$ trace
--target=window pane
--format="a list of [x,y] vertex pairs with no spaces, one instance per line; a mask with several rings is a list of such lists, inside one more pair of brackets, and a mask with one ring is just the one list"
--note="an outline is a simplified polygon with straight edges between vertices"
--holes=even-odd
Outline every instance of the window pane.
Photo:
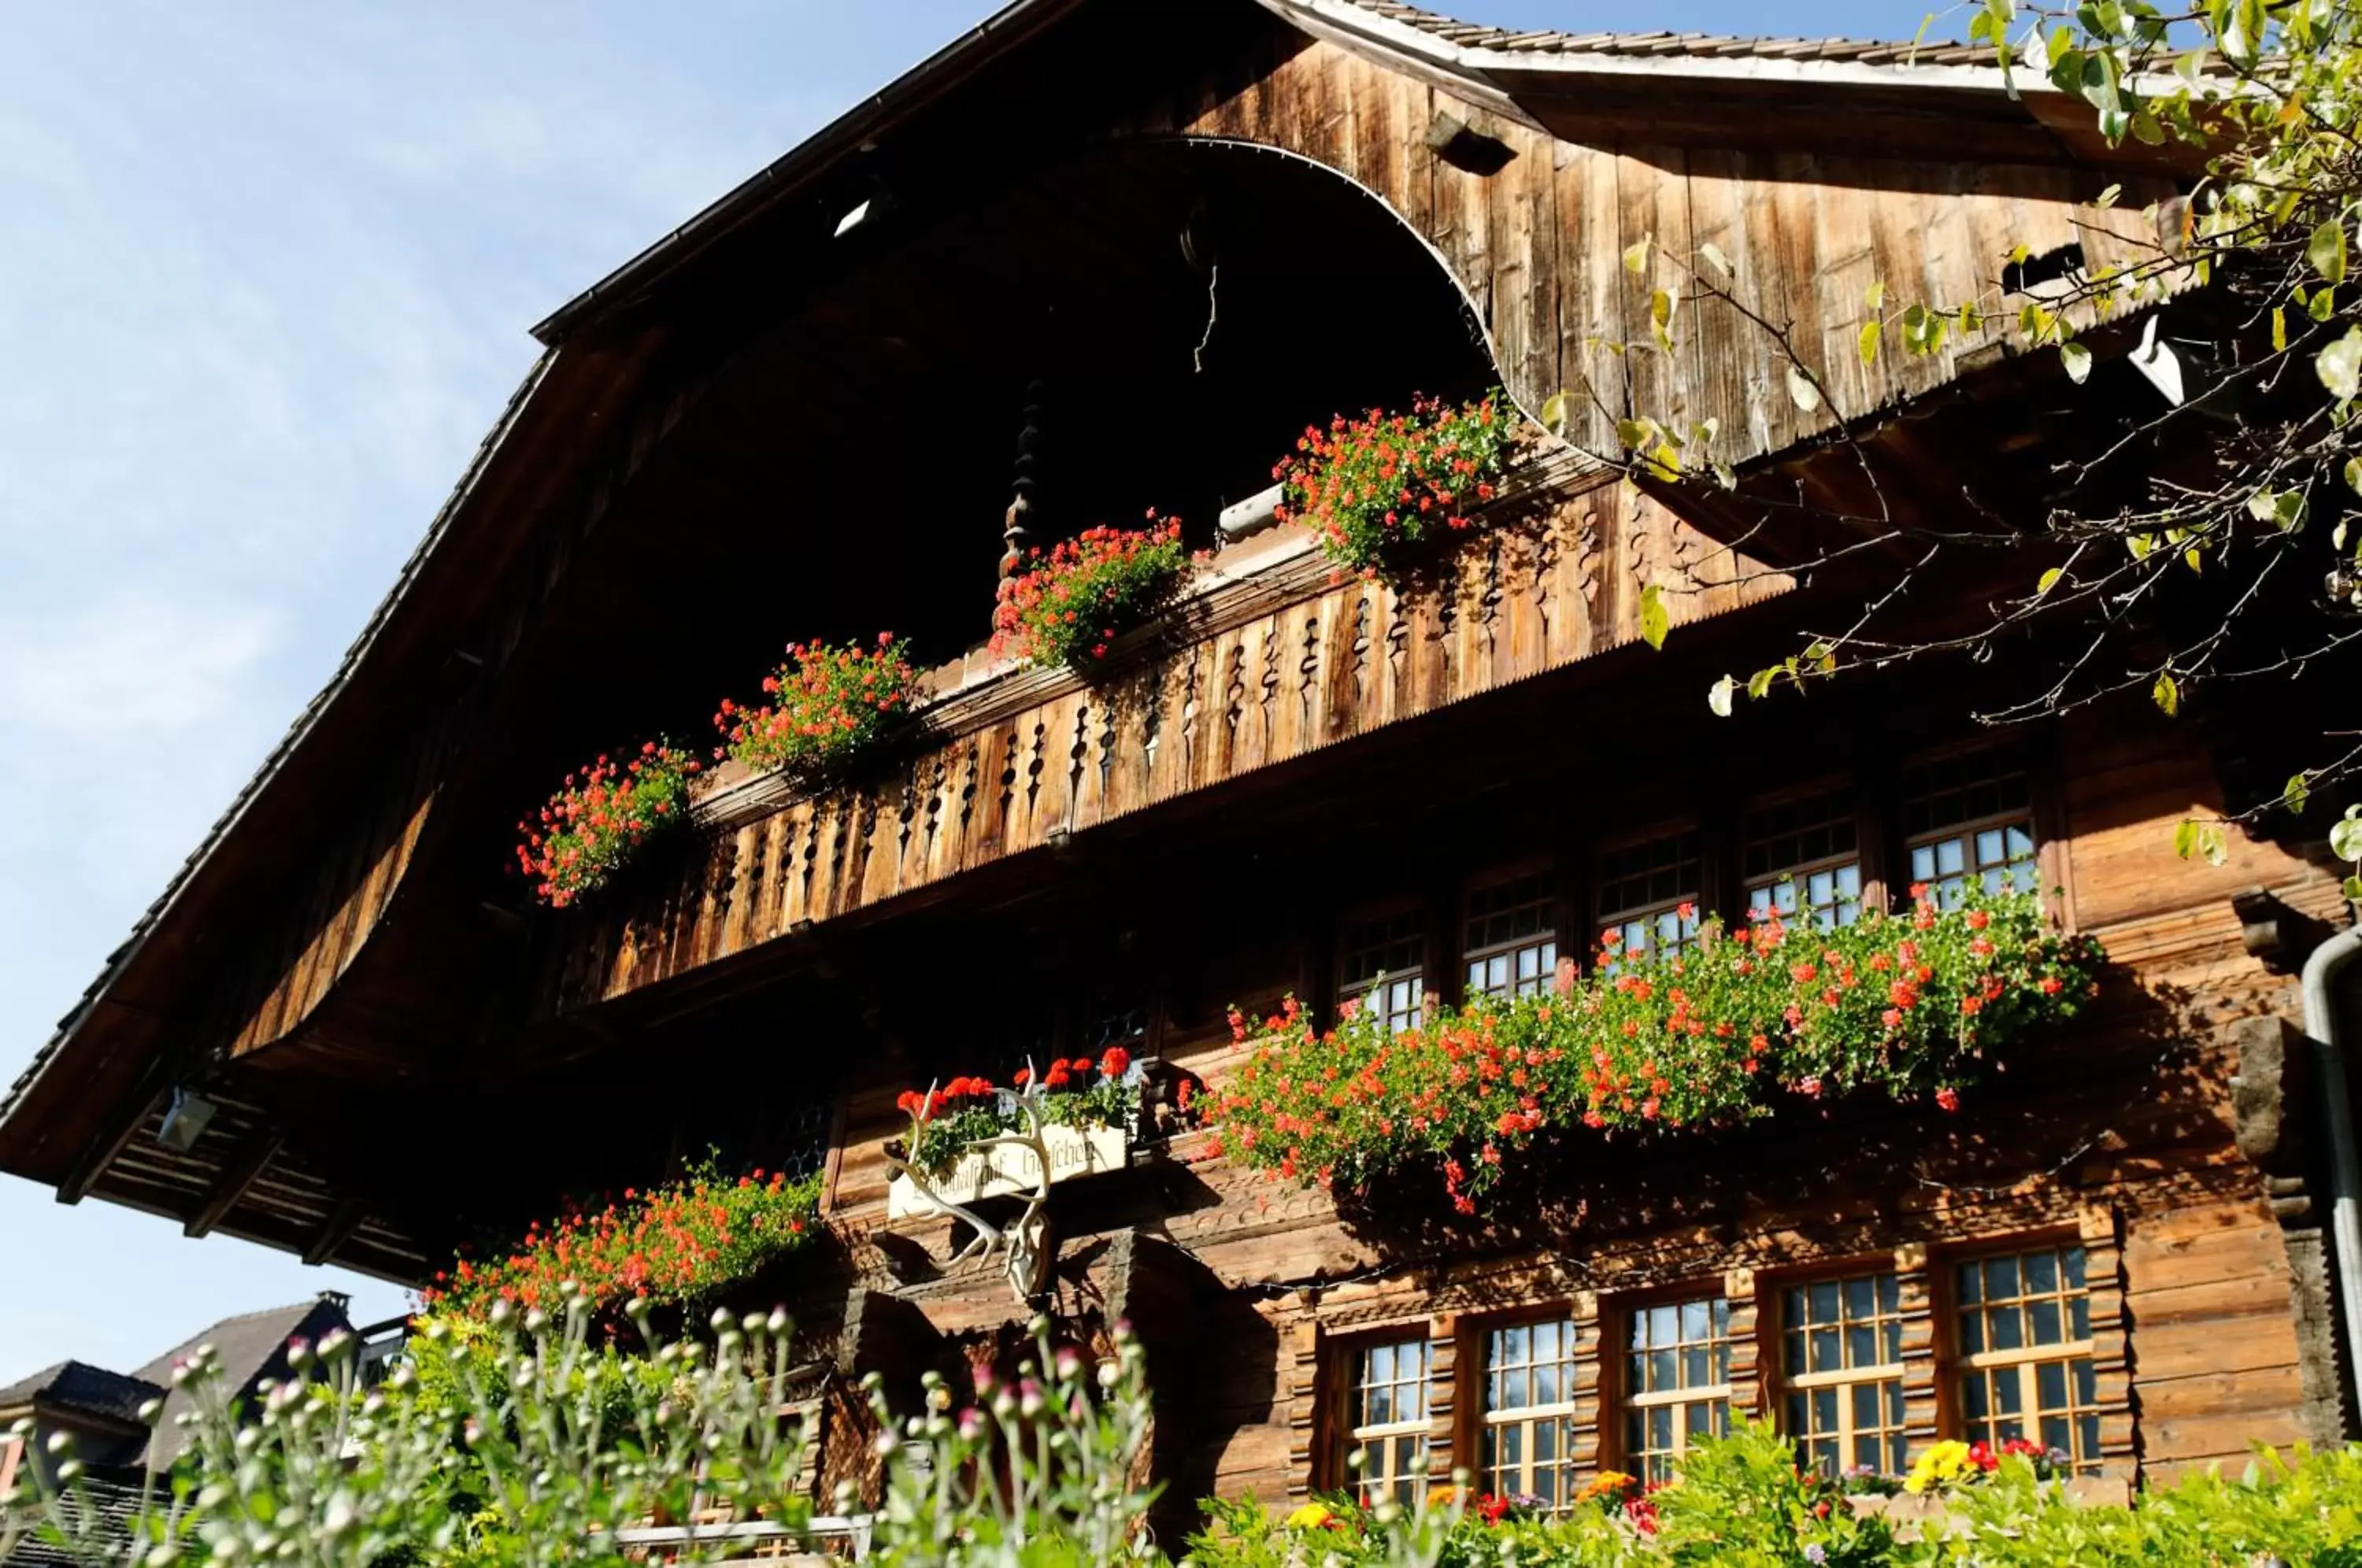
[[1975,1275],[1983,1299],[1973,1304],[1964,1292],[1958,1320],[1960,1353],[1970,1362],[1961,1375],[1961,1407],[1969,1439],[1996,1443],[2035,1430],[2043,1441],[2066,1450],[2075,1469],[2089,1470],[2097,1463],[2096,1372],[2089,1352],[2090,1307],[2083,1286],[2084,1258],[2080,1246],[2028,1249],[1962,1265],[1961,1278]]
[[1804,1451],[1825,1470],[1857,1463],[1873,1463],[1902,1441],[1901,1296],[1899,1276],[1889,1270],[1793,1286],[1783,1295],[1789,1320],[1783,1324],[1784,1341],[1803,1350],[1790,1357],[1787,1374],[1793,1386],[1786,1407],[1790,1434],[1803,1441]]

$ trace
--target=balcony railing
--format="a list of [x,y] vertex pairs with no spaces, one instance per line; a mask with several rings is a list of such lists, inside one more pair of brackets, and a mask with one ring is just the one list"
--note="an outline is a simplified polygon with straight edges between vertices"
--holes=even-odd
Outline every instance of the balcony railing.
[[1785,581],[1738,563],[1650,497],[1568,465],[1537,461],[1518,469],[1491,510],[1498,525],[1473,534],[1410,585],[1338,580],[1304,530],[1276,529],[1223,554],[1162,622],[1128,635],[1092,684],[1063,669],[1026,670],[978,655],[944,669],[920,749],[885,772],[815,795],[798,795],[783,778],[719,772],[694,809],[703,836],[668,872],[573,911],[544,993],[546,1011],[561,1014],[594,1006],[1075,834],[1633,641],[1639,636],[1637,575],[1664,586],[1674,623],[1701,619],[1783,591]]

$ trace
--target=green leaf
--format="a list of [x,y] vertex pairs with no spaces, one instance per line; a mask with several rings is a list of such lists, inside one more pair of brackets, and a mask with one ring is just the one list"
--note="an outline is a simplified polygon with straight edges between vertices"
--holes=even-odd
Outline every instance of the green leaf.
[[2357,327],[2323,348],[2315,355],[2314,367],[2321,382],[2333,396],[2342,402],[2353,399],[2362,388],[2362,327]]
[[1766,696],[1772,683],[1780,672],[1777,666],[1758,670],[1748,680],[1747,689],[1749,698],[1759,700]]
[[2137,533],[2128,536],[2126,540],[2127,548],[2136,561],[2144,559],[2157,548],[2157,539],[2152,534]]
[[1726,718],[1730,715],[1737,684],[1735,678],[1727,674],[1710,687],[1708,697],[1709,708],[1716,715]]
[[2036,593],[2037,599],[2046,596],[2063,576],[2063,568],[2052,568],[2044,571],[2038,579]]
[[2114,205],[2122,193],[2122,185],[2115,183],[2111,183],[2095,198],[2093,205],[2104,209]]
[[1811,378],[1805,374],[1800,367],[1791,363],[1786,371],[1786,386],[1792,400],[1799,410],[1809,414],[1819,408],[1822,401],[1819,390]]
[[2315,322],[2327,322],[2334,314],[2335,306],[2335,291],[2333,287],[2324,286],[2312,293],[2306,302],[2307,314]]
[[2207,823],[2202,825],[2198,837],[2201,856],[2211,866],[2220,867],[2227,859],[2227,839],[2221,823]]
[[1876,312],[1882,309],[1885,296],[1886,287],[1882,280],[1872,282],[1865,293],[1865,304],[1870,311]]
[[2158,675],[2152,690],[2152,697],[2158,708],[2169,717],[2178,715],[2180,699],[2178,684],[2169,671]]
[[2175,831],[2173,841],[2174,851],[2177,856],[2185,860],[2191,858],[2196,847],[2199,823],[2193,819],[2184,819],[2178,825]]
[[2342,895],[2350,901],[2362,901],[2362,876],[2354,876],[2346,878],[2341,886]]
[[1545,400],[1540,410],[1540,423],[1554,435],[1564,436],[1571,410],[1571,400],[1567,392],[1561,390]]
[[2362,457],[2348,458],[2344,469],[2344,477],[2350,489],[2362,494]]
[[2292,814],[2302,814],[2308,806],[2310,795],[2308,774],[2300,771],[2289,778],[2284,788],[2282,802]]
[[1656,430],[1653,421],[1643,419],[1619,418],[1615,425],[1618,442],[1628,450],[1638,451],[1650,443],[1655,437]]
[[1645,237],[1626,248],[1623,253],[1623,265],[1628,271],[1636,275],[1643,274],[1647,268],[1651,240],[1650,237]]
[[2346,240],[2342,224],[2333,219],[2319,224],[2312,231],[2306,247],[2306,258],[2314,270],[2332,285],[2343,282],[2345,274],[2347,257]]
[[2080,385],[2085,382],[2090,375],[2092,357],[2089,349],[2080,343],[2070,342],[2059,345],[2059,354],[2062,364],[2070,381]]
[[1735,275],[1735,270],[1725,253],[1712,242],[1705,242],[1697,248],[1699,256],[1716,269],[1727,278]]
[[2246,509],[2257,521],[2273,525],[2285,532],[2294,532],[2301,526],[2305,514],[2305,498],[2301,491],[2292,489],[2281,491],[2259,491],[2250,497]]
[[1659,288],[1652,291],[1650,311],[1653,333],[1660,347],[1669,351],[1672,348],[1671,327],[1676,307],[1675,297],[1666,289]]
[[1642,638],[1654,649],[1661,649],[1670,628],[1669,615],[1657,585],[1650,584],[1643,587],[1640,598],[1639,629]]
[[1718,484],[1727,491],[1736,491],[1738,481],[1735,469],[1727,463],[1716,462],[1712,465],[1712,470]]
[[2274,307],[2271,313],[2271,342],[2274,352],[2285,352],[2288,345],[2285,310],[2281,307]]
[[1879,320],[1872,318],[1865,323],[1860,331],[1859,338],[1859,348],[1863,364],[1867,367],[1874,363],[1878,351],[1882,325]]
[[2329,847],[2337,858],[2351,862],[2362,862],[2362,806],[2350,806],[2343,817],[2332,826],[2328,836]]

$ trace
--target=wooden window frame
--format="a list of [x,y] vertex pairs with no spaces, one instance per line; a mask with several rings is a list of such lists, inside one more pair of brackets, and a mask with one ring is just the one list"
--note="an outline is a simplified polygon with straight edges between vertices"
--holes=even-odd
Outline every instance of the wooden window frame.
[[[1694,814],[1663,820],[1644,830],[1595,840],[1585,855],[1585,889],[1590,908],[1589,940],[1595,944],[1606,933],[1641,918],[1659,919],[1685,901],[1693,905],[1698,917],[1683,938],[1684,948],[1694,941],[1694,929],[1701,924],[1716,900],[1716,886],[1707,824],[1700,816]],[[1611,910],[1605,906],[1605,889],[1609,879],[1603,876],[1603,861],[1610,855],[1685,835],[1693,841],[1694,885],[1686,895],[1676,894],[1672,904],[1655,901]],[[1658,950],[1652,934],[1650,952]]]
[[[1552,985],[1558,962],[1568,956],[1566,924],[1567,878],[1555,857],[1537,857],[1491,870],[1462,884],[1454,901],[1451,948],[1455,997],[1462,1002],[1494,992],[1479,992],[1470,988],[1467,972],[1472,963],[1514,953],[1540,940],[1540,936],[1472,947],[1468,941],[1473,902],[1478,895],[1531,877],[1550,883],[1549,890],[1535,900],[1543,907],[1550,923],[1544,933],[1553,952],[1549,968],[1539,979],[1539,988],[1546,990]],[[1516,977],[1512,977],[1510,991],[1502,994],[1505,1000],[1518,995]]]
[[[1897,1424],[1882,1423],[1876,1430],[1901,1441],[1906,1459],[1932,1433],[1928,1420],[1932,1351],[1926,1249],[1907,1247],[1889,1252],[1822,1259],[1765,1274],[1758,1279],[1766,1348],[1765,1402],[1778,1429],[1805,1450],[1817,1440],[1813,1431],[1793,1430],[1787,1409],[1789,1396],[1826,1388],[1848,1390],[1865,1384],[1895,1384],[1901,1414]],[[1896,1303],[1892,1310],[1873,1312],[1874,1323],[1893,1322],[1897,1358],[1866,1366],[1792,1375],[1787,1366],[1788,1292],[1819,1284],[1850,1282],[1866,1276],[1893,1275]],[[1849,1392],[1838,1398],[1838,1430],[1827,1439],[1837,1445],[1840,1473],[1853,1465],[1856,1431]]]
[[1970,740],[1927,748],[1913,753],[1893,768],[1885,796],[1890,818],[1886,836],[1893,875],[1885,878],[1889,906],[1902,902],[1914,880],[1911,863],[1913,849],[1934,837],[1967,834],[2010,820],[2008,813],[1970,820],[1915,835],[1908,826],[1911,774],[1919,769],[1953,762],[1974,763],[1984,779],[2021,775],[2026,783],[2025,816],[2035,838],[2036,889],[2013,889],[2016,892],[2035,891],[2048,903],[2057,889],[2059,918],[2071,922],[2070,882],[2055,746],[2045,745]]
[[[1310,1469],[1312,1485],[1319,1489],[1346,1492],[1363,1499],[1370,1471],[1367,1463],[1357,1473],[1349,1462],[1352,1453],[1374,1442],[1389,1443],[1401,1437],[1417,1437],[1422,1463],[1437,1454],[1438,1405],[1447,1403],[1452,1369],[1449,1358],[1439,1356],[1439,1340],[1432,1319],[1421,1319],[1358,1326],[1348,1331],[1320,1334],[1320,1412],[1315,1433],[1318,1453]],[[1373,1347],[1416,1345],[1421,1361],[1420,1415],[1414,1420],[1397,1420],[1364,1428],[1356,1424],[1357,1358]],[[1417,1471],[1389,1479],[1412,1481],[1415,1496],[1426,1486],[1429,1478],[1423,1463]],[[1389,1387],[1407,1386],[1398,1378],[1389,1380]]]
[[[1485,1442],[1496,1428],[1552,1419],[1562,1423],[1563,1447],[1556,1463],[1563,1474],[1563,1493],[1552,1511],[1563,1514],[1582,1483],[1599,1467],[1599,1420],[1604,1320],[1593,1296],[1581,1295],[1461,1320],[1455,1362],[1465,1384],[1457,1401],[1464,1409],[1451,1451],[1481,1493],[1495,1491]],[[1560,1399],[1550,1406],[1526,1406],[1499,1419],[1492,1408],[1493,1372],[1490,1353],[1491,1337],[1498,1331],[1546,1323],[1562,1324],[1572,1331],[1574,1342],[1562,1363],[1566,1379]],[[1524,1468],[1533,1468],[1529,1454]]]
[[[1734,922],[1749,918],[1752,893],[1759,888],[1776,888],[1780,881],[1850,863],[1855,867],[1857,881],[1857,918],[1879,906],[1874,902],[1871,846],[1879,831],[1876,814],[1869,809],[1874,788],[1857,774],[1840,772],[1827,775],[1804,785],[1740,799],[1736,815],[1734,865],[1736,875]],[[1769,877],[1749,877],[1745,859],[1753,841],[1748,835],[1747,818],[1750,814],[1848,790],[1855,796],[1851,819],[1857,842],[1849,855],[1826,856],[1798,865],[1777,867]]]
[[[1336,922],[1330,974],[1336,1010],[1341,1017],[1345,1003],[1366,998],[1374,988],[1374,981],[1356,982],[1349,979],[1352,955],[1358,951],[1352,941],[1360,929],[1379,922],[1408,919],[1416,922],[1421,958],[1416,976],[1419,989],[1419,1008],[1432,996],[1441,999],[1435,987],[1436,922],[1427,900],[1410,896],[1350,908]],[[1402,971],[1386,970],[1389,984],[1398,983]]]
[[[1970,1428],[1961,1399],[1966,1375],[1992,1353],[1970,1354],[1960,1349],[1958,1266],[1965,1262],[2075,1245],[2083,1249],[2088,1338],[2079,1342],[2093,1365],[2094,1397],[2089,1408],[2099,1423],[2098,1452],[2076,1462],[2072,1473],[2135,1481],[2138,1471],[2131,1397],[2129,1323],[2125,1314],[2120,1227],[2113,1211],[2092,1209],[2070,1221],[1948,1241],[1931,1251],[1930,1272],[1943,1283],[1937,1298],[1941,1375],[1936,1396],[1942,1430],[1965,1436]],[[2071,1360],[2079,1353],[2061,1347],[2041,1347],[2051,1353],[2003,1353],[2025,1366],[2043,1360]]]
[[[1598,1356],[1601,1367],[1600,1449],[1613,1465],[1646,1479],[1645,1450],[1633,1447],[1628,1421],[1635,1411],[1669,1406],[1679,1407],[1719,1398],[1725,1407],[1724,1431],[1738,1416],[1754,1414],[1758,1309],[1755,1277],[1744,1269],[1716,1276],[1699,1276],[1618,1297],[1601,1313]],[[1723,1299],[1727,1306],[1724,1382],[1666,1393],[1638,1394],[1630,1387],[1631,1329],[1638,1316],[1656,1308],[1701,1300]],[[1687,1425],[1676,1424],[1672,1455],[1676,1458],[1686,1449]]]

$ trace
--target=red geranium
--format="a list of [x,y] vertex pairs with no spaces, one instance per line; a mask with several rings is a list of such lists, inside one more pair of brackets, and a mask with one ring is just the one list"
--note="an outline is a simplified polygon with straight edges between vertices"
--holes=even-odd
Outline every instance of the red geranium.
[[700,770],[700,764],[682,751],[651,741],[622,765],[604,756],[566,778],[565,785],[546,802],[535,820],[520,822],[516,856],[521,871],[534,879],[536,898],[552,907],[564,907],[604,882],[650,835],[687,819],[687,779]]
[[[1992,1047],[2072,1014],[2093,987],[2097,945],[2050,929],[2033,897],[1971,893],[1964,908],[1946,913],[1927,900],[1899,919],[1873,913],[1836,931],[1790,925],[1774,913],[1733,932],[1709,921],[1692,950],[1633,955],[1605,935],[1588,977],[1567,975],[1546,995],[1474,1000],[1396,1031],[1367,1009],[1321,1032],[1293,1003],[1263,1024],[1261,1048],[1198,1102],[1228,1155],[1274,1175],[1361,1188],[1408,1166],[1440,1167],[1449,1196],[1463,1212],[1499,1177],[1508,1154],[1582,1130],[1641,1137],[1738,1123],[1790,1105],[1869,1091],[1905,1099],[1930,1098],[1949,1111]],[[1256,1031],[1234,1010],[1232,1033],[1243,1041]],[[1910,981],[1879,982],[1898,968]]]
[[1273,476],[1286,486],[1280,517],[1301,521],[1316,531],[1328,556],[1342,569],[1373,576],[1396,549],[1473,525],[1473,511],[1494,498],[1505,467],[1513,421],[1503,414],[1498,392],[1454,409],[1425,396],[1415,400],[1409,413],[1388,414],[1374,408],[1354,420],[1337,414],[1326,428],[1309,426],[1297,443],[1297,452],[1274,467]]
[[617,1306],[635,1297],[674,1302],[691,1302],[810,1242],[816,1231],[820,1176],[796,1181],[758,1169],[735,1178],[723,1177],[707,1165],[675,1182],[645,1190],[626,1188],[622,1202],[570,1209],[553,1224],[534,1223],[513,1253],[482,1264],[461,1259],[421,1296],[425,1306],[476,1317],[487,1316],[497,1300],[553,1310],[563,1301],[561,1284],[574,1281],[593,1309]]
[[1035,668],[1064,664],[1086,669],[1106,657],[1116,635],[1155,613],[1178,587],[1190,561],[1180,541],[1180,519],[1157,520],[1152,508],[1147,528],[1129,531],[1097,525],[1044,551],[1029,551],[1024,570],[1001,583],[994,616],[993,652],[1012,654]]
[[840,770],[911,715],[921,695],[920,675],[910,663],[905,647],[889,633],[880,633],[872,647],[849,643],[840,647],[819,643],[789,645],[787,661],[762,683],[768,702],[745,708],[725,698],[713,718],[726,743],[721,753],[761,770],[784,770],[812,782]]

